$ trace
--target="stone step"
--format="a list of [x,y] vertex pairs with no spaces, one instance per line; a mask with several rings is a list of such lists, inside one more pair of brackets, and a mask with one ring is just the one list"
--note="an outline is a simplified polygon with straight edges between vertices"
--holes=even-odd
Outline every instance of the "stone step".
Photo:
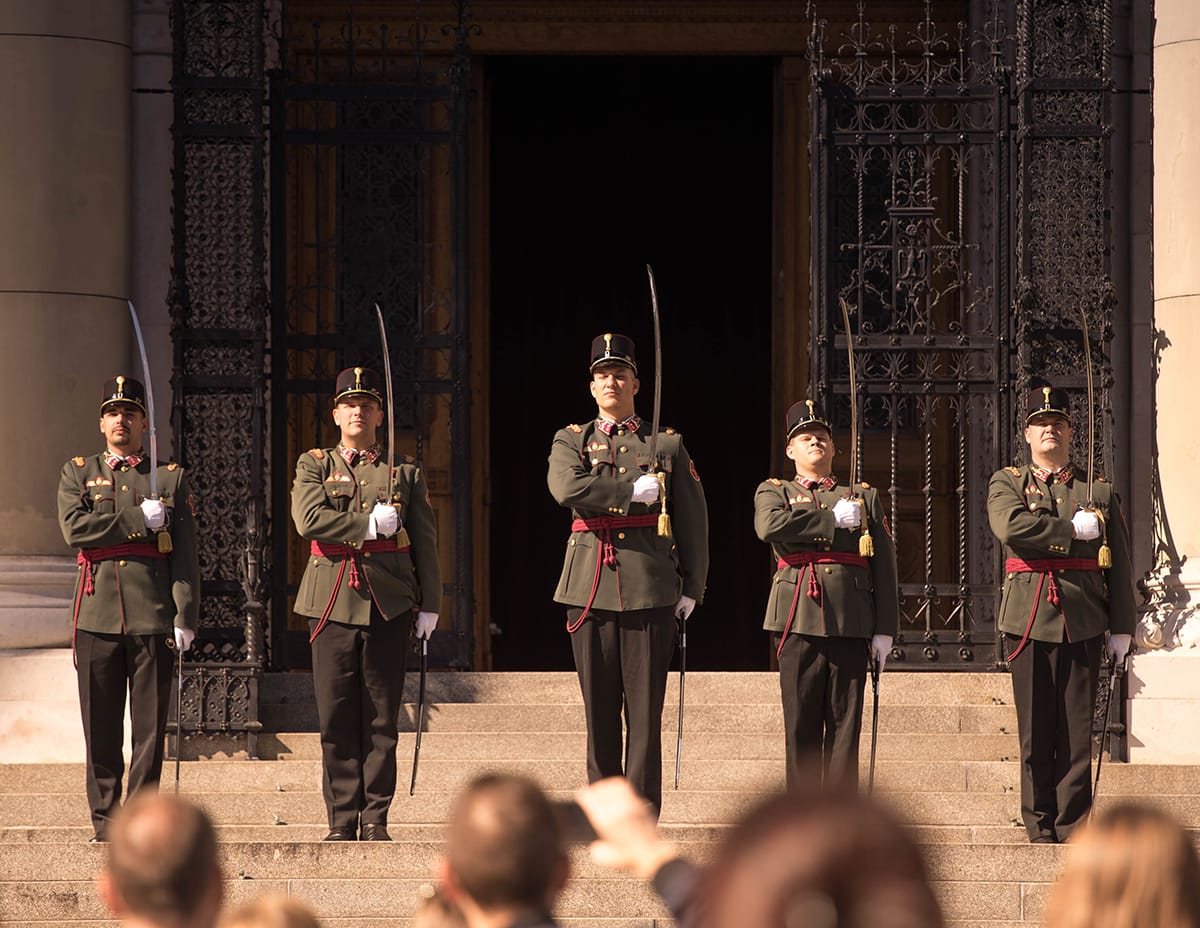
[[[880,792],[879,797],[892,807],[901,818],[914,825],[951,825],[964,826],[1013,824],[1019,820],[1019,798],[1016,792],[1000,793]],[[324,804],[319,792],[314,791],[270,794],[206,793],[185,794],[205,807],[218,823],[246,825],[321,825],[326,821]],[[726,824],[734,821],[767,793],[748,790],[730,791],[668,791],[664,792],[662,820],[668,823],[703,824]],[[0,810],[0,827],[65,826],[89,821],[85,797],[30,794],[10,794]],[[445,821],[454,791],[418,790],[417,795],[398,794],[390,808],[390,823],[433,824]],[[1200,796],[1178,795],[1145,798],[1163,804],[1187,827],[1200,827]],[[1140,799],[1140,794],[1102,793],[1099,806],[1119,798]],[[570,799],[571,791],[554,792],[559,798]]]
[[[520,673],[514,672],[438,672],[427,675],[427,700],[431,703],[483,703],[524,705],[581,703],[578,679],[573,672]],[[887,670],[880,682],[880,705],[1012,705],[1012,691],[1007,672],[922,672]],[[739,672],[691,671],[686,676],[687,704],[775,705],[780,701],[777,672]],[[265,673],[261,687],[261,699],[264,706],[314,702],[310,673]],[[416,703],[418,694],[418,675],[410,671],[405,677],[404,702]],[[678,703],[678,672],[673,670],[668,679],[667,705]],[[868,685],[867,702],[871,695]]]
[[[480,732],[429,732],[422,739],[421,764],[429,759],[497,762],[534,758],[547,761],[580,760],[584,755],[586,737],[583,732],[548,733]],[[1018,753],[1017,734],[944,734],[880,733],[877,754],[878,760],[911,760],[915,758],[936,758],[943,761],[964,760],[993,761],[1014,759]],[[709,757],[730,760],[781,760],[784,756],[784,743],[780,732],[690,732],[685,723],[684,757],[696,759]],[[319,735],[311,732],[289,732],[262,735],[257,742],[260,760],[320,758]],[[185,739],[184,760],[245,758],[246,738],[232,735],[212,735]],[[402,759],[412,756],[414,733],[400,733],[398,750]],[[662,741],[664,756],[674,760],[677,734],[665,730]],[[870,731],[863,738],[863,752],[869,751]]]
[[[337,844],[319,841],[304,842],[232,842],[221,846],[222,868],[228,878],[244,880],[352,879],[368,874],[386,874],[389,879],[428,879],[442,851],[441,841],[380,843],[360,842]],[[982,846],[933,845],[924,848],[931,878],[943,881],[988,881],[1002,878],[1025,882],[1041,882],[1053,879],[1059,864],[1061,847],[1006,844]],[[95,845],[42,845],[10,850],[0,862],[0,883],[36,881],[50,872],[60,877],[91,875],[103,867],[106,850]],[[615,879],[613,872],[594,864],[585,848],[571,849],[572,879],[605,881]],[[680,853],[689,860],[703,862],[712,858],[715,842],[685,841],[679,844]]]
[[[497,731],[580,732],[586,730],[581,701],[568,704],[433,703],[427,706],[423,730],[430,732]],[[1016,731],[1016,716],[1013,707],[993,705],[939,706],[881,705],[879,733],[1003,733]],[[777,703],[730,704],[692,703],[689,695],[684,718],[684,732],[723,731],[778,732],[783,730],[782,707]],[[262,721],[267,732],[318,731],[317,707],[311,703],[265,704],[262,708]],[[398,731],[416,731],[416,704],[404,704],[400,714]],[[663,712],[663,730],[676,731],[678,726],[678,702],[668,702]],[[870,730],[872,711],[870,704],[864,708],[864,729]]]
[[[180,782],[184,792],[212,792],[220,789],[232,792],[269,794],[320,790],[321,763],[317,760],[284,759],[275,761],[210,760],[186,761],[180,765]],[[877,762],[875,784],[879,791],[936,792],[1012,792],[1019,786],[1018,762],[883,760]],[[516,759],[505,761],[448,761],[422,756],[417,789],[455,790],[480,773],[499,770],[529,776],[547,788],[574,789],[586,785],[586,772],[581,759],[555,761]],[[781,760],[688,759],[688,744],[681,768],[681,788],[685,790],[740,789],[782,789],[785,781]],[[1107,763],[1102,773],[1101,793],[1200,794],[1200,767]],[[83,789],[85,775],[83,764],[0,764],[0,794],[23,793],[75,796]],[[674,757],[664,757],[664,782],[670,791],[674,774]],[[164,765],[164,789],[173,788],[173,763]],[[860,775],[865,783],[869,766],[865,750],[860,757]],[[401,773],[410,770],[411,755],[400,756]]]
[[[333,916],[341,920],[378,919],[381,912],[400,918],[410,916],[423,889],[431,878],[361,878],[231,879],[227,885],[227,904],[233,907],[267,892],[288,894],[309,906],[324,923]],[[994,882],[974,880],[935,880],[933,886],[949,919],[984,919],[990,926],[999,921],[1020,921],[1029,913],[1040,912],[1051,876],[1044,882]],[[106,914],[90,880],[58,880],[38,883],[0,883],[0,912],[21,912],[22,919],[73,923],[103,921]],[[556,906],[566,925],[590,913],[604,911],[610,924],[628,925],[631,919],[664,919],[668,914],[650,888],[622,877],[618,879],[582,879],[572,881]]]

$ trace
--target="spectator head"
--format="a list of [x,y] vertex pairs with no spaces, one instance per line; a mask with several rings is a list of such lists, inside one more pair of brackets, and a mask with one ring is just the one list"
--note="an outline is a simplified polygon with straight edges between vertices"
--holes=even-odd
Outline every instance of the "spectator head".
[[569,867],[560,827],[551,804],[539,786],[524,777],[491,773],[475,779],[456,800],[449,819],[445,855],[439,869],[439,881],[446,896],[463,911],[469,924],[475,911],[548,913],[567,880]]
[[238,908],[221,922],[221,928],[319,928],[319,923],[310,910],[302,904],[285,896],[277,894],[266,894]]
[[99,879],[101,896],[113,915],[127,924],[176,928],[209,928],[216,923],[223,895],[223,880],[217,857],[216,835],[210,819],[199,807],[176,796],[142,790],[118,812],[109,831],[108,862]]
[[1096,811],[1087,825],[1073,834],[1062,871],[1050,895],[1043,923],[1048,928],[1161,928],[1200,925],[1200,860],[1186,832],[1168,813],[1151,807],[1125,803]]
[[798,924],[814,928],[941,928],[943,919],[918,848],[899,823],[883,809],[848,790],[814,789],[793,791],[759,805],[734,830],[718,852],[709,876],[704,881],[701,904],[711,917],[710,924],[722,928],[782,928]]

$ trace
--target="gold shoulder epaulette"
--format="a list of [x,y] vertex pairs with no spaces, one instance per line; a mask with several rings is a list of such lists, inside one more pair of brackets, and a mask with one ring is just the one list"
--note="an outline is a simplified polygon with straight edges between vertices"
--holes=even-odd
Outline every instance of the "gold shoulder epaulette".
[[72,462],[78,467],[82,467],[85,465],[85,461],[84,457],[80,456],[76,456],[72,458]]
[[401,456],[402,463],[409,465],[415,465],[416,461],[415,457],[406,454]]
[[1096,474],[1094,476],[1094,480],[1099,483],[1104,483],[1108,482],[1103,475]]
[[1014,466],[1008,466],[1003,469],[1014,476],[1020,476],[1021,474],[1020,469]]
[[775,486],[783,486],[783,481],[778,478],[771,477],[773,478],[768,478],[768,482]]
[[665,434],[669,435],[673,435],[677,433],[675,429],[670,427],[665,427],[664,430]]
[[573,423],[566,426],[567,430],[577,434],[582,433],[583,429],[582,426]]
[[870,484],[865,481],[860,481],[860,487],[865,490],[871,488]]
[[167,470],[173,472],[179,468],[179,464],[172,461],[166,465]]
[[315,459],[320,460],[324,459],[325,454],[324,450],[320,448],[314,448],[306,452],[315,458]]

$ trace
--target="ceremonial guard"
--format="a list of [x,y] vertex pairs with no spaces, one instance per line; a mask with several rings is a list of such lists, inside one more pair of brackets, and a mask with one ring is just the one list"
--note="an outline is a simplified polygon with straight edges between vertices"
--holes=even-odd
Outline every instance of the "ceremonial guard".
[[101,453],[69,460],[62,470],[57,497],[59,522],[66,543],[78,549],[79,572],[73,602],[73,643],[86,748],[86,781],[95,841],[103,841],[122,796],[124,720],[128,690],[133,740],[126,795],[159,783],[176,650],[182,655],[194,638],[199,615],[200,575],[193,501],[184,470],[177,465],[153,462],[141,444],[148,426],[146,394],[140,381],[119,375],[104,385],[98,425],[107,445]]
[[[678,617],[686,618],[703,596],[708,566],[707,509],[699,475],[677,431],[665,429],[654,439],[651,428],[636,415],[634,401],[640,387],[633,340],[611,332],[595,338],[590,349],[591,394],[597,406],[596,417],[586,424],[572,424],[556,432],[549,457],[548,486],[557,503],[571,510],[573,520],[561,577],[553,599],[567,607],[567,622],[588,724],[588,781],[623,775],[657,808],[661,807],[661,718]],[[622,749],[622,714],[627,728],[627,749]]]
[[1022,467],[1007,467],[995,473],[989,484],[988,515],[992,531],[1004,547],[1005,577],[998,626],[1004,636],[1012,680],[1021,746],[1021,802],[1023,823],[1033,844],[1065,841],[1086,816],[1091,804],[1090,763],[1092,718],[1105,630],[1109,631],[1108,648],[1115,662],[1122,662],[1129,649],[1135,616],[1127,531],[1116,492],[1101,476],[1093,482],[1070,463],[1071,428],[1069,398],[1064,390],[1041,385],[1028,392],[1025,435],[1032,463]]
[[418,638],[427,638],[436,626],[442,593],[434,517],[422,471],[411,462],[397,463],[391,476],[376,435],[385,415],[380,380],[373,370],[357,367],[342,371],[336,379],[333,418],[342,436],[336,448],[313,449],[299,456],[292,496],[292,517],[300,535],[310,542],[309,558],[296,598],[296,612],[308,617],[323,760],[323,788],[330,829],[325,841],[390,840],[385,823],[396,786],[397,727],[413,613]]
[[898,593],[895,548],[877,491],[865,483],[842,487],[832,472],[835,450],[830,423],[816,414],[812,400],[793,404],[786,413],[787,455],[797,470],[792,479],[770,478],[759,485],[755,497],[755,529],[759,539],[770,544],[777,563],[763,627],[771,633],[779,663],[789,785],[796,782],[799,767],[821,761],[824,776],[856,784],[864,689],[870,663],[875,660],[882,672],[898,624]]

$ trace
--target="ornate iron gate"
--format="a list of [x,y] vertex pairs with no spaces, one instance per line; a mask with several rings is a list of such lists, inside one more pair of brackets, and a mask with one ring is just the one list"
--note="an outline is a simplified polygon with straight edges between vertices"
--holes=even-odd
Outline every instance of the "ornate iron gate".
[[[906,666],[969,667],[1000,663],[995,627],[998,553],[985,516],[990,473],[1022,455],[1017,406],[1031,375],[1041,373],[1076,390],[1082,386],[1082,348],[1074,307],[1082,302],[1095,312],[1091,327],[1105,342],[1094,347],[1107,373],[1111,320],[1108,275],[1106,139],[1107,3],[996,2],[978,27],[937,25],[927,4],[912,32],[869,24],[864,1],[844,35],[833,36],[825,21],[815,19],[810,47],[813,282],[813,387],[840,426],[849,426],[849,379],[839,297],[852,307],[862,433],[859,471],[882,485],[900,549],[901,630],[892,657]],[[1085,61],[1092,71],[1067,83],[1055,71]],[[1089,251],[1089,258],[1070,265],[1053,255],[1062,240],[1072,240],[1067,258]],[[1076,199],[1067,211],[1056,205],[1069,194]]]
[[[271,209],[272,372],[272,461],[293,462],[305,449],[337,442],[330,416],[332,384],[337,371],[358,362],[379,368],[381,347],[373,306],[378,302],[387,324],[396,394],[395,423],[398,448],[423,465],[436,508],[451,511],[450,525],[442,521],[441,533],[448,536],[452,633],[434,636],[429,647],[434,666],[472,666],[471,528],[466,237],[466,89],[469,28],[460,2],[457,21],[433,33],[419,15],[405,34],[349,17],[333,26],[284,19],[279,68],[270,81]],[[287,665],[308,665],[307,631],[286,634],[288,612],[307,553],[292,531],[275,531],[272,538],[271,619],[273,654],[287,654]],[[272,482],[272,509],[287,512],[290,485],[279,478]]]
[[[200,634],[185,666],[181,718],[187,733],[248,732],[253,756],[259,729],[258,688],[263,669],[286,667],[287,545],[293,533],[287,503],[296,448],[289,441],[307,415],[315,426],[334,373],[347,357],[377,363],[380,356],[371,303],[379,301],[388,319],[398,391],[397,426],[421,457],[431,409],[449,435],[449,459],[430,481],[443,480],[451,506],[453,635],[434,636],[434,662],[470,666],[472,616],[467,363],[465,184],[467,36],[464,4],[434,42],[420,19],[397,40],[384,25],[366,29],[350,20],[289,58],[287,4],[253,0],[173,0],[174,89],[174,253],[169,301],[175,350],[173,421],[175,458],[190,469],[199,508],[203,594]],[[315,280],[288,275],[309,265],[288,263],[285,192],[296,189],[289,157],[307,145],[336,153],[328,191],[335,221],[298,245],[317,258]],[[432,223],[424,208],[431,176],[445,193],[441,223]],[[311,125],[294,114],[307,107],[318,114]],[[428,234],[433,227],[448,230],[445,242]],[[440,51],[441,71],[429,65]]]

